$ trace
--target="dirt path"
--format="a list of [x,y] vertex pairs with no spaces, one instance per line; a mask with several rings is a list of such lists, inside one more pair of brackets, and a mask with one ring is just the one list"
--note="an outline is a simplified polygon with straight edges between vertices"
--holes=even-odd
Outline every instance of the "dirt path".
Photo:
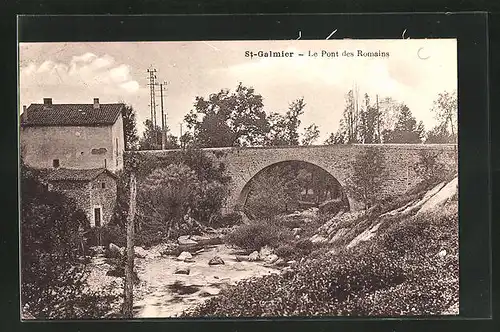
[[[188,262],[177,261],[175,257],[163,257],[151,259],[136,259],[136,268],[141,281],[134,291],[134,312],[136,318],[149,318],[172,317],[178,316],[183,311],[188,308],[194,306],[219,293],[221,289],[240,280],[256,276],[260,276],[272,273],[279,273],[277,269],[264,266],[264,262],[236,262],[234,251],[224,245],[216,245],[193,257],[195,262]],[[209,260],[216,255],[224,260],[225,264],[212,266],[208,265]],[[191,270],[189,275],[174,274],[175,269],[187,267]]]

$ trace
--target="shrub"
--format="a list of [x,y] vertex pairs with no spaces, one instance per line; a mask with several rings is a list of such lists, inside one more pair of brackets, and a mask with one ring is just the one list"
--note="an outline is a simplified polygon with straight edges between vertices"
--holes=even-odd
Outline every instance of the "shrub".
[[291,241],[293,235],[290,230],[284,229],[270,222],[262,221],[255,221],[251,223],[239,226],[225,237],[226,243],[237,246],[244,249],[251,250],[258,250],[265,245],[276,248],[284,243]]
[[300,256],[304,256],[308,255],[312,252],[314,244],[308,239],[301,239],[295,243],[295,248]]
[[[164,242],[167,238],[168,234],[168,230],[166,226],[162,221],[154,220],[149,220],[151,221],[141,223],[141,226],[136,230],[134,239],[137,246],[150,247],[158,244]],[[171,232],[171,236],[177,235]]]
[[427,182],[436,183],[445,180],[448,175],[450,171],[443,163],[438,160],[439,153],[432,152],[427,150],[420,150],[418,155],[419,159],[413,168],[415,172],[422,180]]
[[214,222],[209,226],[216,227],[232,227],[232,226],[241,224],[243,219],[241,214],[236,212],[232,212],[226,215],[220,216],[214,220]]
[[93,227],[88,231],[87,236],[89,246],[103,246],[108,247],[110,243],[114,243],[116,245],[120,247],[126,247],[126,232],[124,228],[118,225],[105,224],[104,226],[98,227]]
[[285,258],[289,258],[295,255],[296,253],[295,249],[292,245],[288,244],[284,244],[276,248],[275,253],[277,255],[280,257]]

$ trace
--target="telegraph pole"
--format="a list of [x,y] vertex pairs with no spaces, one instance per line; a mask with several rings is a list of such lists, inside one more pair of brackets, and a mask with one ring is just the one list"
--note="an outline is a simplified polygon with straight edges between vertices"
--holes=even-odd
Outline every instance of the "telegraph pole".
[[164,83],[160,83],[161,106],[161,117],[162,121],[161,128],[161,132],[162,138],[161,136],[162,150],[166,149],[165,148],[166,142],[166,115],[164,109],[163,96],[163,92],[164,86],[165,86],[169,83],[165,82]]
[[149,77],[150,95],[150,109],[151,121],[154,129],[155,127],[156,129],[156,104],[155,89],[155,85],[157,85],[156,80],[157,79],[156,74],[157,70],[154,68],[146,70],[148,71]]

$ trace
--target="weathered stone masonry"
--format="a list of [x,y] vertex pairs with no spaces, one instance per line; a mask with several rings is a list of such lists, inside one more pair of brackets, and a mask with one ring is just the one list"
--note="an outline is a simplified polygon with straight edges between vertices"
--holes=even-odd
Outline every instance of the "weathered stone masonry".
[[[354,162],[357,155],[365,149],[372,148],[380,149],[384,156],[387,173],[384,185],[384,190],[380,195],[402,193],[420,181],[413,169],[419,158],[419,151],[424,150],[439,152],[439,160],[454,169],[458,169],[455,163],[455,152],[456,146],[451,144],[384,144],[380,145],[354,144],[352,145],[299,146],[289,147],[239,148],[212,148],[204,150],[214,161],[224,163],[228,173],[232,179],[229,198],[224,212],[229,212],[239,208],[245,200],[247,194],[246,185],[258,172],[271,165],[285,161],[305,161],[320,167],[328,172],[344,186],[347,179],[353,175],[354,169]],[[166,151],[140,151],[141,154],[152,154],[165,157],[178,150],[170,150]]]

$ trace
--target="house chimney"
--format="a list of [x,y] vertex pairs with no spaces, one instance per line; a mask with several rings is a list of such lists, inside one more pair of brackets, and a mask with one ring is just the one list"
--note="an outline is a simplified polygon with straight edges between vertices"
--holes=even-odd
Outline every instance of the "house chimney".
[[52,105],[52,98],[44,98],[43,101],[44,105]]
[[99,98],[94,98],[93,107],[95,109],[99,109],[100,107],[99,102]]

